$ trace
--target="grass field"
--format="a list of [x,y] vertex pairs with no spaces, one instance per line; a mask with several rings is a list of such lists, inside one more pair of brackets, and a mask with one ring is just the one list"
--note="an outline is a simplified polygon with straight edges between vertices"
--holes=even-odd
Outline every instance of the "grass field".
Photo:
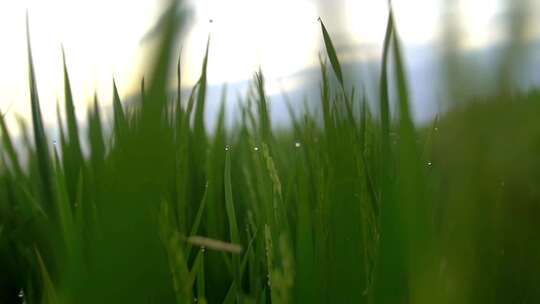
[[[171,103],[167,85],[173,39],[178,23],[172,8],[166,18],[152,75],[141,90],[141,104],[123,104],[114,86],[114,116],[111,133],[105,130],[104,116],[97,99],[88,116],[88,134],[79,132],[67,67],[65,71],[65,121],[59,118],[60,142],[53,142],[44,131],[28,39],[32,119],[23,136],[28,162],[22,164],[2,115],[0,119],[1,134],[0,191],[0,303],[305,303],[537,303],[540,299],[540,237],[537,224],[540,219],[540,92],[514,93],[505,91],[461,104],[425,126],[415,126],[411,113],[406,73],[393,16],[389,17],[381,66],[379,100],[368,102],[361,92],[346,86],[335,49],[321,20],[321,29],[328,56],[321,60],[320,100],[310,100],[306,112],[291,111],[291,129],[273,129],[262,73],[255,74],[251,92],[239,109],[240,117],[229,129],[223,106],[212,131],[204,122],[207,56],[199,79],[187,101],[177,95]],[[396,90],[396,115],[390,115],[391,91]],[[88,154],[81,147],[83,142],[89,143]]]

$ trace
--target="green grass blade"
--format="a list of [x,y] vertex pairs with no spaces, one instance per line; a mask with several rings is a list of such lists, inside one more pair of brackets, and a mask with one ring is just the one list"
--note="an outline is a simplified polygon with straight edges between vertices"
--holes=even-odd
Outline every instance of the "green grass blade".
[[388,161],[388,150],[390,147],[390,114],[389,99],[388,76],[388,61],[389,53],[390,49],[391,37],[393,33],[393,24],[389,15],[383,47],[383,49],[379,94],[380,94],[380,108],[381,126],[383,153],[383,161]]
[[257,108],[259,116],[260,131],[260,135],[263,141],[267,143],[267,144],[271,144],[272,139],[272,135],[270,115],[268,107],[268,103],[265,91],[265,82],[264,77],[261,70],[255,74],[255,84],[257,92]]
[[74,157],[73,162],[80,162],[82,157],[82,153],[81,151],[77,121],[70,80],[67,68],[66,58],[64,48],[62,48],[63,66],[64,81],[65,105],[66,121],[67,119],[68,142],[72,150],[71,153],[73,153],[72,157]]
[[113,108],[114,118],[115,134],[118,135],[127,127],[126,124],[126,119],[121,101],[115,80],[113,78]]
[[335,74],[342,88],[344,88],[344,80],[341,67],[338,59],[337,54],[332,41],[328,32],[322,20],[319,17],[319,22],[320,22],[323,35],[324,41],[328,56]]
[[[209,188],[205,187],[205,191],[199,207],[193,224],[190,231],[190,236],[193,236],[198,234],[199,229],[202,218],[205,208],[207,200],[207,195],[208,189]],[[187,252],[187,256],[189,257],[191,253],[192,245],[188,243]]]
[[[238,223],[236,218],[236,214],[233,197],[231,175],[231,152],[229,147],[225,152],[226,156],[225,163],[224,184],[225,190],[225,200],[226,210],[229,227],[229,231],[231,243],[239,245],[240,243],[240,236],[238,228]],[[240,263],[238,255],[233,254],[232,258],[234,279],[238,282],[240,277]]]
[[181,95],[182,85],[181,65],[181,55],[182,51],[180,49],[180,53],[178,58],[177,67],[177,96],[176,98],[177,106],[180,106],[182,97]]
[[[57,101],[56,107],[57,123],[58,130],[59,134],[60,144],[61,150],[63,154],[67,154],[67,143],[65,133],[64,125],[62,119],[59,102]],[[57,143],[58,141],[56,140],[52,143]]]
[[37,259],[38,265],[43,283],[43,296],[41,300],[43,304],[49,304],[60,303],[58,300],[57,294],[55,290],[54,285],[48,270],[42,257],[38,249],[34,247],[34,251]]
[[99,104],[97,93],[94,97],[94,103],[92,111],[89,111],[89,116],[90,116],[88,120],[90,125],[89,130],[89,139],[91,155],[92,163],[95,166],[99,165],[104,163],[105,157],[105,141],[103,131],[101,116],[101,110]]
[[67,67],[65,52],[63,48],[62,49],[64,84],[65,110],[67,125],[67,144],[66,149],[63,149],[63,156],[64,162],[63,162],[66,178],[66,184],[70,203],[71,202],[75,202],[77,182],[83,164],[82,153],[80,143],[78,127],[70,80]]
[[225,170],[224,180],[225,192],[225,200],[227,215],[229,223],[230,236],[231,242],[236,244],[240,244],[240,240],[238,226],[236,218],[236,214],[234,204],[232,188],[231,175],[231,155],[230,148],[227,149],[230,149],[226,151]]
[[49,154],[49,150],[45,133],[38,94],[34,67],[30,39],[29,19],[27,14],[26,22],[27,40],[27,48],[29,71],[29,79],[30,97],[34,137],[40,181],[41,194],[43,197],[44,208],[49,216],[53,221],[53,223],[58,223],[56,214],[57,214],[55,205],[53,189],[54,189],[52,179],[50,158]]
[[12,165],[16,175],[20,179],[23,175],[22,169],[20,164],[18,155],[15,149],[8,129],[4,117],[5,114],[0,114],[0,128],[2,136],[2,142],[5,150],[9,158],[11,165]]
[[205,269],[204,265],[205,261],[205,253],[204,255],[205,250],[201,248],[201,256],[198,269],[197,272],[197,277],[196,281],[197,287],[197,301],[200,303],[206,299],[206,290],[205,273]]
[[198,89],[197,100],[195,107],[194,129],[195,135],[198,139],[200,135],[201,136],[205,136],[204,121],[204,114],[207,89],[207,71],[208,61],[210,42],[210,38],[208,38],[206,49],[205,56],[203,60],[203,64],[201,74],[199,81],[199,85]]
[[235,304],[236,302],[236,293],[235,295],[236,289],[236,284],[237,283],[233,282],[228,290],[228,291],[222,303],[225,304]]
[[[414,132],[414,128],[410,111],[410,105],[408,87],[404,67],[403,59],[401,55],[401,49],[400,45],[395,28],[393,13],[390,13],[391,22],[393,30],[392,41],[392,48],[394,56],[394,65],[396,74],[397,86],[399,97],[399,101],[400,119],[401,125],[405,128],[405,132],[411,133]],[[409,137],[413,134],[408,134]]]
[[[400,132],[399,181],[401,208],[400,214],[405,218],[404,224],[407,232],[407,250],[410,273],[411,295],[412,301],[418,303],[426,303],[435,298],[434,290],[436,274],[433,270],[437,262],[433,258],[433,237],[431,233],[432,212],[426,200],[426,184],[420,150],[417,143],[417,138],[412,118],[406,74],[399,39],[394,26],[394,33],[392,41],[397,85],[399,99],[400,121]],[[391,13],[392,23],[395,22]]]

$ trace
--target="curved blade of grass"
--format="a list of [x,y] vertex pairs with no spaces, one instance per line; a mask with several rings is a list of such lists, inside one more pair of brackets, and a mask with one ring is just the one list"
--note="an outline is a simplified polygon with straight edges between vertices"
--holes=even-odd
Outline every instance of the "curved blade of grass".
[[43,203],[48,216],[53,219],[53,223],[57,223],[57,215],[56,208],[54,205],[53,185],[51,173],[51,166],[47,140],[45,133],[38,94],[35,74],[30,39],[29,19],[27,13],[26,18],[27,47],[29,70],[29,83],[31,103],[32,118],[37,160],[40,179],[41,192],[43,196]]
[[201,74],[199,81],[197,96],[197,100],[195,105],[194,130],[194,136],[198,143],[195,147],[200,154],[199,157],[202,157],[201,164],[204,162],[204,151],[206,148],[206,135],[204,121],[204,115],[206,98],[207,84],[207,72],[208,58],[210,43],[210,38],[208,38],[206,49],[205,56],[203,60],[203,64]]
[[395,28],[393,14],[391,11],[390,15],[391,25],[393,29],[392,42],[394,59],[394,63],[397,81],[398,90],[399,98],[400,120],[402,126],[406,128],[405,132],[414,132],[414,128],[411,116],[410,109],[409,94],[407,86],[407,81],[405,73],[403,60],[401,54],[401,50],[400,45]]
[[340,64],[338,59],[337,54],[332,41],[328,32],[321,18],[319,18],[319,22],[320,22],[323,35],[324,41],[328,56],[335,74],[342,88],[344,88],[344,83],[343,76]]

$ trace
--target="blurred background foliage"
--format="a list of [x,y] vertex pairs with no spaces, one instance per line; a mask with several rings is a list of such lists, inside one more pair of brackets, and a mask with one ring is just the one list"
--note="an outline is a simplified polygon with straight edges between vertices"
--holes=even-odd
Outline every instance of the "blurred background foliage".
[[[157,46],[151,59],[149,76],[143,79],[136,103],[121,100],[115,82],[112,86],[113,107],[110,128],[97,96],[88,111],[87,126],[83,131],[77,120],[68,67],[64,60],[64,104],[57,107],[59,140],[51,140],[44,127],[33,62],[30,33],[27,34],[31,123],[21,121],[23,153],[18,152],[4,118],[0,115],[1,141],[0,192],[0,303],[470,303],[536,303],[540,298],[540,244],[536,226],[540,216],[540,161],[539,91],[520,88],[518,78],[527,54],[526,35],[530,2],[523,0],[509,2],[508,41],[496,62],[497,75],[486,75],[460,54],[460,23],[449,1],[441,75],[446,82],[445,107],[434,119],[419,124],[414,118],[406,62],[394,13],[390,7],[376,85],[367,88],[346,70],[323,19],[319,20],[325,54],[321,55],[318,87],[314,98],[307,98],[302,109],[288,102],[289,126],[275,127],[263,71],[256,72],[247,95],[240,98],[234,118],[226,114],[226,87],[214,124],[205,122],[211,42],[210,36],[198,80],[188,94],[182,94],[181,64],[175,49],[185,19],[181,3],[172,0],[152,34]],[[169,93],[170,71],[176,74],[176,92]]]

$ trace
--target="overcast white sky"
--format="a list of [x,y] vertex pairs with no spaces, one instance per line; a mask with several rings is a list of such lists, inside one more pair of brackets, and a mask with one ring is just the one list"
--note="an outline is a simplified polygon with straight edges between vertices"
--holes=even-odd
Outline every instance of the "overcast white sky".
[[[25,11],[29,11],[32,44],[43,113],[47,123],[55,122],[55,102],[63,99],[61,44],[64,45],[79,117],[85,117],[85,108],[96,90],[104,104],[110,103],[112,75],[116,78],[122,95],[132,94],[136,89],[143,73],[141,68],[147,57],[141,39],[159,15],[163,1],[137,0],[20,0],[16,1],[0,1],[0,108],[3,113],[10,107],[10,114],[17,113],[28,115],[28,89],[25,41]],[[194,13],[187,39],[183,44],[184,77],[187,85],[192,84],[198,76],[208,33],[212,38],[209,72],[209,82],[215,84],[250,79],[260,65],[269,81],[280,79],[316,64],[321,45],[321,36],[317,18],[321,16],[335,37],[346,36],[349,45],[380,45],[383,38],[387,12],[387,1],[354,0],[190,0]],[[394,0],[394,4],[399,31],[405,46],[433,44],[439,38],[442,22],[442,0]],[[480,48],[499,39],[500,34],[495,17],[501,15],[501,0],[459,0],[464,18],[462,26],[466,29],[465,47]],[[376,52],[347,54],[357,59],[378,56]]]

